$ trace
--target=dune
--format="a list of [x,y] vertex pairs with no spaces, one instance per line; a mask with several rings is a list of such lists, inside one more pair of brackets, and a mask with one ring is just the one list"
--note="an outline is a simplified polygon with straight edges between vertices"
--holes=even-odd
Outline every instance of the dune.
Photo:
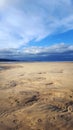
[[0,130],[73,130],[73,62],[37,62],[33,63],[0,63],[0,112]]

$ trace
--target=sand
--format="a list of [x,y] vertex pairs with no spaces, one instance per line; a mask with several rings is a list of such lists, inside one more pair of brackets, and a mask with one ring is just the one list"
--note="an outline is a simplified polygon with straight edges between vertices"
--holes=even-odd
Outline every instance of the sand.
[[71,62],[51,62],[47,63],[43,62],[44,63],[39,63],[35,62],[37,63],[0,63],[0,130],[73,130],[73,63]]

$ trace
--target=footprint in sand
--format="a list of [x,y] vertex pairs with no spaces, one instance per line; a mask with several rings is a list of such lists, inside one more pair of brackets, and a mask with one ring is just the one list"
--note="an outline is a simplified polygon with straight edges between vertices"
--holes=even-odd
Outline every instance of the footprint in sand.
[[71,106],[72,105],[68,106],[68,112],[73,112],[73,105]]
[[10,86],[13,87],[17,86],[16,80],[15,82],[14,80],[10,82]]

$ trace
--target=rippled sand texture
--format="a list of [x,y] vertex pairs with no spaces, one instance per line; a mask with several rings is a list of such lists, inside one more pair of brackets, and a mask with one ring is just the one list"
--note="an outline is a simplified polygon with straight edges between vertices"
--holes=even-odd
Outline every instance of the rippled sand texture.
[[0,63],[0,73],[0,130],[73,130],[73,63],[61,63],[53,62],[51,63],[14,63],[12,64]]

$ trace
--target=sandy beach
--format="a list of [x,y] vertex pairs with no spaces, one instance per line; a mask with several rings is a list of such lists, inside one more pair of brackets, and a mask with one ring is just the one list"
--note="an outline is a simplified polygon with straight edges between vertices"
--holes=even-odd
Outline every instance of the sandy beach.
[[0,130],[73,130],[73,62],[36,62],[34,63],[0,63]]

